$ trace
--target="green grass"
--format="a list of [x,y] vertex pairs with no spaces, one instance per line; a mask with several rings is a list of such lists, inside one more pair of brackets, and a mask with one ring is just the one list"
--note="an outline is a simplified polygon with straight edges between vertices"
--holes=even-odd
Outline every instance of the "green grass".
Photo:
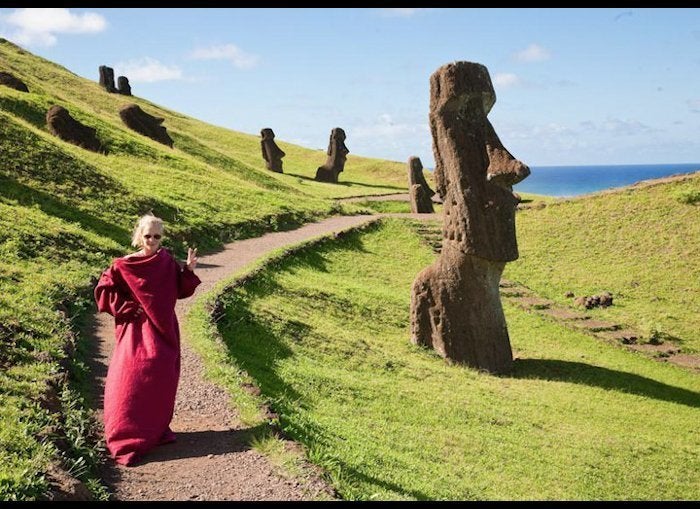
[[366,208],[373,212],[384,213],[410,213],[411,209],[410,202],[406,201],[388,200],[374,201],[376,200],[363,200],[361,201],[354,202],[355,205]]
[[[96,476],[102,446],[94,441],[95,427],[85,396],[84,349],[89,338],[79,331],[78,323],[95,310],[91,294],[91,282],[114,258],[130,252],[130,234],[137,217],[150,210],[166,220],[166,245],[182,258],[187,246],[196,245],[202,254],[232,240],[283,229],[336,214],[361,212],[356,205],[336,203],[333,197],[394,192],[404,184],[403,164],[354,156],[349,158],[339,186],[314,181],[315,168],[324,162],[326,153],[280,143],[288,153],[284,163],[291,173],[280,175],[265,170],[258,137],[206,124],[140,98],[106,93],[96,81],[87,80],[0,38],[0,67],[27,83],[29,94],[0,85],[0,369],[0,425],[6,438],[0,440],[0,484],[0,500],[36,500],[47,496],[50,489],[46,475],[50,465],[63,467],[88,484],[97,498],[106,496]],[[109,155],[97,154],[58,139],[47,130],[45,113],[54,103],[65,107],[78,121],[95,128]],[[172,149],[129,130],[118,116],[119,107],[132,101],[153,115],[161,117],[175,143]],[[63,395],[52,408],[35,404],[47,391]],[[74,343],[76,356],[65,350]],[[22,437],[14,446],[11,437]]]
[[524,284],[542,296],[559,303],[571,305],[573,300],[564,296],[569,290],[576,295],[595,295],[607,290],[613,294],[613,307],[592,309],[589,313],[596,318],[619,322],[642,332],[656,330],[689,353],[700,353],[700,301],[698,297],[700,276],[700,226],[698,205],[690,200],[680,198],[700,193],[700,172],[688,179],[642,188],[631,187],[621,191],[574,200],[559,201],[544,208],[519,211],[516,217],[520,257],[518,261],[507,265],[503,276]]
[[218,320],[218,330],[226,346],[219,345],[219,355],[236,374],[229,382],[253,380],[262,391],[262,400],[280,414],[280,425],[286,433],[306,446],[309,459],[323,467],[342,498],[356,500],[692,500],[700,497],[700,441],[695,430],[700,413],[700,385],[696,375],[572,332],[552,322],[507,306],[505,310],[517,359],[512,376],[495,377],[464,367],[449,365],[431,351],[412,346],[408,340],[409,287],[416,273],[431,262],[434,256],[405,222],[385,220],[383,226],[347,236],[341,241],[323,243],[286,259],[274,261],[220,298],[226,314]]
[[[653,498],[650,479],[655,479],[657,498],[697,498],[697,438],[692,435],[697,386],[689,374],[614,349],[507,308],[515,349],[528,354],[513,378],[493,378],[445,365],[439,358],[406,344],[408,286],[413,274],[430,261],[430,251],[399,223],[388,222],[389,227],[308,253],[295,262],[274,262],[285,270],[278,280],[269,270],[253,286],[237,289],[228,298],[246,303],[226,323],[269,341],[256,346],[245,335],[233,351],[210,339],[218,334],[203,306],[190,316],[189,336],[201,345],[212,375],[226,381],[242,419],[259,430],[251,439],[258,448],[294,469],[296,462],[280,449],[259,411],[261,400],[239,389],[241,383],[261,383],[268,402],[281,412],[284,429],[307,446],[310,458],[326,468],[345,498]],[[81,325],[94,310],[91,281],[117,256],[130,252],[130,232],[137,217],[150,210],[166,219],[166,245],[182,258],[187,246],[197,245],[202,255],[226,243],[341,213],[407,212],[408,202],[340,203],[336,198],[406,192],[406,163],[364,158],[351,152],[338,185],[314,181],[315,169],[326,161],[325,147],[315,151],[286,143],[281,132],[276,141],[286,153],[283,175],[265,170],[258,136],[213,126],[140,98],[107,93],[98,85],[0,38],[0,67],[26,82],[29,94],[0,86],[0,458],[0,500],[41,500],[51,491],[47,472],[58,465],[87,484],[97,499],[109,497],[97,473],[104,454],[88,392],[92,377],[84,362],[90,338]],[[508,265],[506,274],[551,299],[562,301],[564,292],[588,293],[611,290],[615,306],[591,314],[644,327],[694,353],[699,350],[697,286],[698,179],[573,203],[534,195],[521,195],[534,208],[517,213],[522,259]],[[50,135],[44,115],[52,104],[63,105],[77,120],[95,128],[109,155],[91,153]],[[120,121],[118,109],[131,101],[163,121],[175,143],[172,149],[131,131]],[[415,437],[424,437],[434,447],[414,451]],[[424,409],[438,404],[434,415]]]

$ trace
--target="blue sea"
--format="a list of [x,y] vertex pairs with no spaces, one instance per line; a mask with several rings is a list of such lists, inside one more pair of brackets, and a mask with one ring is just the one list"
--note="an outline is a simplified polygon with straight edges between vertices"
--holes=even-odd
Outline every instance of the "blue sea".
[[630,185],[643,180],[654,179],[681,173],[688,173],[700,170],[700,164],[650,164],[648,165],[610,165],[582,166],[552,166],[530,167],[532,173],[527,178],[513,187],[514,191],[522,193],[529,193],[560,197],[570,197],[602,190]]

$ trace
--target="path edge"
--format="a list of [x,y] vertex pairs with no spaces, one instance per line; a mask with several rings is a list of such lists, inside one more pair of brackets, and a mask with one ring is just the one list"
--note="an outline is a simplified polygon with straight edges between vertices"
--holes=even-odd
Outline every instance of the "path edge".
[[[365,222],[333,232],[320,235],[278,248],[246,265],[231,275],[219,281],[210,290],[195,297],[183,319],[183,338],[204,363],[204,378],[223,389],[229,395],[229,404],[239,411],[241,423],[252,426],[267,424],[269,437],[278,441],[297,467],[292,471],[283,465],[276,464],[286,476],[300,475],[314,477],[326,486],[318,499],[338,499],[338,494],[329,482],[330,476],[319,467],[308,460],[305,447],[284,434],[277,424],[277,416],[269,407],[261,396],[255,380],[237,366],[232,365],[217,325],[223,315],[224,305],[222,298],[232,289],[243,286],[272,265],[283,261],[306,249],[313,248],[353,233],[377,227],[383,220],[383,215],[375,215],[368,218]],[[274,466],[275,460],[265,450],[257,450],[267,457]]]

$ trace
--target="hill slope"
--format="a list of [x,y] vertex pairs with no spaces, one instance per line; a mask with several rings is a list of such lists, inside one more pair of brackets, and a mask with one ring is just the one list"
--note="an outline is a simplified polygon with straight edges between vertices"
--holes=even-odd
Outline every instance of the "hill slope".
[[613,305],[606,308],[594,308],[588,311],[596,319],[616,321],[639,330],[649,339],[672,342],[688,353],[700,354],[700,231],[700,172],[674,179],[661,179],[652,185],[638,185],[575,199],[558,201],[543,208],[532,208],[518,213],[517,222],[520,257],[516,262],[507,264],[504,276],[523,283],[541,296],[566,305],[573,305],[573,298],[565,297],[568,291],[576,296],[595,295],[608,290],[613,294]]
[[[28,85],[29,93],[0,85],[0,368],[0,454],[5,460],[0,468],[0,499],[35,498],[47,492],[49,481],[43,473],[61,457],[63,466],[88,478],[85,458],[97,461],[97,455],[86,442],[85,431],[75,431],[62,415],[61,407],[81,408],[80,395],[66,384],[66,368],[74,379],[87,376],[72,350],[80,346],[74,330],[92,304],[90,281],[116,257],[129,251],[130,231],[137,217],[150,210],[167,220],[165,245],[181,255],[187,245],[196,245],[203,251],[220,246],[223,242],[325,217],[333,213],[359,211],[358,206],[337,204],[336,197],[406,191],[405,164],[350,155],[338,185],[313,181],[316,167],[325,163],[326,153],[277,141],[286,153],[283,175],[265,170],[258,137],[206,124],[140,98],[107,93],[99,84],[78,76],[63,68],[0,38],[0,70],[10,73]],[[64,106],[76,120],[94,128],[108,155],[91,152],[57,138],[48,131],[45,115],[53,104]],[[161,118],[175,144],[172,149],[128,129],[118,116],[120,106],[134,102],[148,113]],[[58,450],[56,435],[71,436]]]

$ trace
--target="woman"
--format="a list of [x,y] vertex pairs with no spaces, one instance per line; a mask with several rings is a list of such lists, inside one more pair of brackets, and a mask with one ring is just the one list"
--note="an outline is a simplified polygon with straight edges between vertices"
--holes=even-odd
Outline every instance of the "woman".
[[105,384],[104,403],[105,438],[108,450],[118,463],[131,466],[147,451],[158,445],[175,441],[175,436],[169,427],[173,414],[180,369],[180,334],[175,309],[177,299],[190,297],[201,282],[193,271],[197,263],[196,249],[189,248],[186,265],[182,268],[169,251],[160,245],[163,234],[163,221],[152,215],[143,215],[138,222],[132,237],[132,246],[141,248],[138,252],[116,259],[100,278],[94,292],[99,311],[111,314],[115,319],[115,345]]

